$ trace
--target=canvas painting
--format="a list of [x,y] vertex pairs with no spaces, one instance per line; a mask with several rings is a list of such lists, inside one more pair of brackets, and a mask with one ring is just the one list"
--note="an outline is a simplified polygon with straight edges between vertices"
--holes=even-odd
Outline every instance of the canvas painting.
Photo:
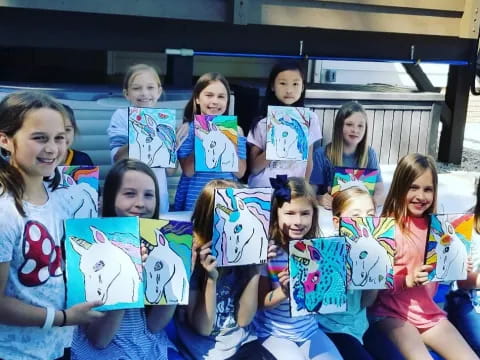
[[129,145],[129,157],[140,160],[151,167],[175,168],[176,164],[176,115],[175,110],[171,109],[129,107],[129,115],[128,119],[129,127],[128,139]]
[[347,243],[347,288],[353,290],[382,289],[393,289],[393,269],[395,249],[395,223],[393,218],[371,217],[358,217],[356,218],[342,218],[340,224],[340,235],[345,236]]
[[318,313],[322,314],[346,311],[346,271],[345,260],[346,252],[345,239],[341,237],[327,237],[308,240],[293,240],[289,242],[290,299],[291,317]]
[[430,224],[426,252],[426,264],[431,265],[435,268],[429,274],[430,281],[446,281],[463,280],[467,278],[467,260],[469,255],[472,238],[474,219],[474,214],[432,214],[430,217]]
[[268,106],[267,120],[266,149],[266,160],[291,160],[306,161],[308,156],[308,140],[310,120],[310,111],[306,108],[283,106]]
[[142,267],[140,249],[139,226],[138,217],[117,217],[115,218],[76,219],[70,219],[65,221],[66,235],[65,245],[66,255],[67,299],[67,307],[87,301],[101,300],[104,304],[97,310],[107,310],[144,307],[144,289],[142,279]]
[[215,190],[215,204],[212,245],[212,253],[217,259],[217,266],[226,266],[256,264],[265,263],[267,258],[268,236],[272,188],[244,188],[240,189],[228,188]]
[[66,200],[73,209],[73,218],[90,218],[98,216],[98,198],[99,176],[99,166],[59,166],[58,168],[61,178],[57,190],[60,191],[65,191]]
[[195,131],[195,139],[194,143],[195,149],[195,170],[209,172],[234,172],[238,171],[238,157],[237,150],[238,138],[237,116],[232,116],[195,115],[194,123]]
[[145,305],[169,305],[173,304],[188,305],[189,281],[191,272],[192,240],[192,224],[188,222],[183,222],[168,220],[144,219],[140,219],[140,233],[142,244],[147,248],[148,256],[144,263],[145,301]]
[[359,187],[369,191],[370,194],[373,195],[378,175],[378,169],[345,168],[347,167],[335,167],[332,187],[331,194],[332,195],[339,191],[345,190],[352,187]]

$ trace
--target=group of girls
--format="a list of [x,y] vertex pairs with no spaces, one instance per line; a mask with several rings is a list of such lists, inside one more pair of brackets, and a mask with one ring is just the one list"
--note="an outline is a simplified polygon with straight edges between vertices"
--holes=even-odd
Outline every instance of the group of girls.
[[[189,105],[191,109],[177,133],[180,163],[184,171],[176,198],[180,209],[193,208],[194,241],[189,305],[185,307],[166,306],[104,312],[93,311],[101,302],[88,302],[66,309],[62,261],[63,220],[72,216],[65,200],[55,188],[59,175],[55,167],[68,159],[67,124],[74,125],[65,108],[47,95],[29,92],[9,94],[0,103],[0,227],[2,231],[0,254],[0,359],[58,359],[70,345],[73,359],[174,359],[178,358],[209,359],[350,359],[390,358],[429,359],[428,346],[447,359],[478,359],[475,353],[433,300],[437,284],[428,282],[430,267],[423,264],[428,214],[435,212],[438,180],[433,160],[427,156],[413,153],[400,159],[381,215],[395,217],[397,232],[393,291],[353,291],[348,293],[346,313],[289,318],[288,241],[319,236],[317,193],[307,180],[311,171],[325,171],[325,162],[336,165],[369,163],[369,147],[360,143],[366,137],[366,112],[353,110],[341,120],[342,136],[334,136],[330,148],[314,150],[314,142],[320,138],[318,123],[313,114],[309,142],[309,160],[302,164],[267,161],[264,152],[262,117],[249,135],[251,173],[249,184],[258,186],[275,176],[269,235],[270,240],[267,266],[219,268],[211,250],[215,188],[241,187],[234,179],[243,176],[245,161],[237,174],[223,174],[228,180],[211,180],[207,175],[194,172],[192,158],[193,114],[224,114],[230,97],[227,82],[218,73],[200,77]],[[145,164],[127,158],[126,117],[117,111],[109,129],[113,157],[117,161],[105,179],[102,216],[135,216],[157,218],[165,198],[166,183],[164,170],[155,175]],[[464,289],[478,288],[480,282],[478,253],[474,252],[474,270],[451,296],[452,320],[459,328],[467,320],[472,330],[462,332],[469,343],[478,351],[475,328],[479,318],[466,320],[466,313],[479,306],[477,294]],[[158,75],[152,68],[140,65],[126,77],[124,95],[136,106],[156,106],[162,90]],[[301,70],[281,67],[271,77],[267,90],[278,104],[303,106],[304,85]],[[334,225],[343,216],[374,215],[375,202],[363,189],[351,188],[330,199],[326,206],[332,208]],[[178,339],[174,346],[166,335],[165,327],[174,315]],[[322,175],[325,180],[315,183],[328,193],[329,175]],[[342,160],[333,158],[338,138],[341,142]],[[239,149],[240,157],[246,155],[245,140],[240,140]],[[477,230],[480,214],[478,202],[475,210]],[[72,342],[72,325],[77,325]]]

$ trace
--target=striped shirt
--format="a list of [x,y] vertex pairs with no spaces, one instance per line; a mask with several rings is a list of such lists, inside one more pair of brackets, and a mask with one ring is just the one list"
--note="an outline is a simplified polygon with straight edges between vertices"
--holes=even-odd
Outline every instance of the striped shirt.
[[121,360],[167,360],[167,353],[168,347],[173,347],[164,330],[154,334],[147,329],[146,317],[144,309],[126,309],[120,327],[110,343],[106,348],[102,349],[95,348],[89,341],[86,335],[83,327],[78,327],[75,331],[72,346],[72,360],[87,360],[98,359]]
[[[182,174],[177,189],[174,206],[174,211],[185,211],[193,209],[195,202],[204,186],[212,180],[218,179],[231,180],[236,181],[237,179],[233,172],[198,172],[196,171],[192,177],[188,177]],[[189,125],[189,132],[187,138],[178,150],[178,159],[186,158],[194,152],[194,140],[195,138],[193,121]],[[238,153],[239,159],[244,160],[246,159],[246,138],[243,136],[238,136]]]
[[[277,307],[268,309],[259,310],[255,316],[254,323],[259,338],[264,338],[272,336],[283,338],[296,342],[303,342],[309,339],[315,333],[320,330],[319,329],[314,316],[308,315],[293,317],[290,316],[290,303],[289,299],[285,299]],[[267,266],[262,269],[261,276],[268,277],[271,281],[272,285],[272,289],[279,287],[278,273],[285,269],[288,265],[288,255],[282,248],[278,253],[277,257],[268,260]]]

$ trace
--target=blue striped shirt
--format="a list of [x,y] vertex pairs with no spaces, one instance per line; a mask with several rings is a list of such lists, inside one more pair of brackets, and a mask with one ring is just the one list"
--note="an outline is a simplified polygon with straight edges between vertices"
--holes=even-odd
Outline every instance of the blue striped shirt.
[[[304,342],[314,335],[319,329],[315,317],[311,315],[307,315],[295,317],[291,317],[290,312],[290,303],[289,299],[284,299],[277,307],[268,309],[259,310],[255,316],[254,323],[259,338],[264,338],[272,336],[283,338],[296,342]],[[261,276],[267,277],[271,280],[272,286],[272,290],[280,286],[278,279],[278,273],[287,267],[288,263],[288,254],[283,250],[279,250],[277,257],[267,261],[267,266],[262,269]]]
[[[236,176],[231,172],[195,172],[192,177],[188,177],[183,174],[181,176],[177,189],[174,206],[174,211],[184,211],[193,209],[195,202],[204,186],[209,182],[216,179],[237,180]],[[189,125],[189,132],[187,138],[178,150],[177,154],[179,159],[186,158],[194,152],[194,140],[195,138],[193,121]],[[238,153],[239,159],[246,160],[246,138],[243,136],[238,136]]]

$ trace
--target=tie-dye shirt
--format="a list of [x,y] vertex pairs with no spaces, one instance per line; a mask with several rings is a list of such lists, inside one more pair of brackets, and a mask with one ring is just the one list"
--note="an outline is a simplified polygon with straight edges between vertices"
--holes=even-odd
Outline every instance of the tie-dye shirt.
[[[309,339],[319,329],[314,316],[309,315],[294,317],[292,318],[290,314],[290,303],[289,299],[285,299],[277,307],[268,309],[259,310],[255,316],[254,323],[259,338],[265,338],[271,336],[287,339],[296,342],[303,342]],[[261,270],[261,276],[268,277],[272,284],[272,290],[280,286],[278,274],[288,266],[288,254],[281,248],[276,257],[268,260],[267,265]]]

